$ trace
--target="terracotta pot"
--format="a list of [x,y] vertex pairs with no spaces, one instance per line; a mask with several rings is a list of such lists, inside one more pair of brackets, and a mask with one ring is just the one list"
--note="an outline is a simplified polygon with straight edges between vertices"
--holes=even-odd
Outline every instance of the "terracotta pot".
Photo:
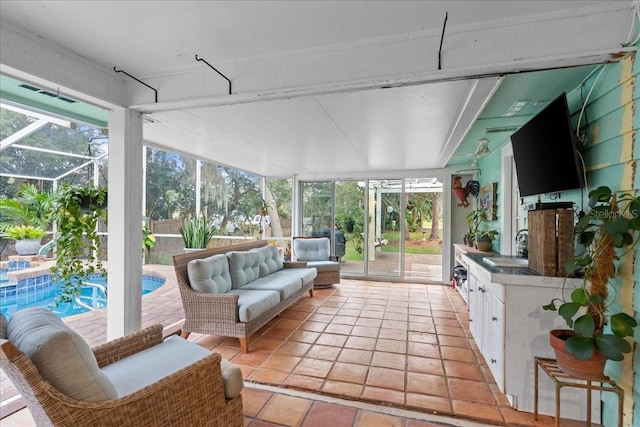
[[574,331],[570,330],[561,330],[559,329],[550,331],[550,343],[555,352],[558,366],[563,372],[575,378],[598,381],[603,377],[604,370],[607,359],[596,350],[591,358],[587,360],[581,360],[572,354],[567,352],[565,348],[566,340],[570,337],[576,335]]
[[478,241],[476,243],[478,250],[485,252],[491,252],[492,242],[488,242]]
[[467,246],[472,247],[474,246],[474,240],[472,239],[468,239],[467,237],[466,242]]

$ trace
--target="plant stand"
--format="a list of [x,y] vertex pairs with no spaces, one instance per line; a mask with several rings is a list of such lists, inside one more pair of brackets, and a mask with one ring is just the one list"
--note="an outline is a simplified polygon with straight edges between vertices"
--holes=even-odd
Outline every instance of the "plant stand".
[[589,380],[585,380],[577,379],[561,371],[557,364],[555,359],[535,357],[535,364],[534,415],[534,420],[538,420],[538,403],[539,393],[538,380],[540,367],[548,375],[555,385],[556,408],[555,423],[556,427],[560,427],[560,413],[561,404],[560,395],[562,387],[571,387],[582,388],[586,390],[587,404],[587,414],[586,425],[591,427],[591,391],[596,390],[616,393],[618,397],[618,427],[622,427],[623,411],[624,391],[612,380],[608,376],[603,376],[600,381],[594,383]]

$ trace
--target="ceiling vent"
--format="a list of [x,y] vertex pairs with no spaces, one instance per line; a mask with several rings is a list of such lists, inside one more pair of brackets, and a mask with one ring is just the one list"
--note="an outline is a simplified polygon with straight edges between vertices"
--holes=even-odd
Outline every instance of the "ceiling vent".
[[25,84],[21,84],[18,86],[32,91],[40,91],[40,89],[36,87]]
[[507,126],[503,127],[499,127],[487,128],[483,131],[487,134],[506,133],[512,133],[516,131],[519,127],[520,126]]
[[25,84],[21,84],[18,86],[28,90],[40,93],[40,94],[59,99],[60,100],[69,103],[75,103],[78,102],[74,100],[66,97],[61,96],[58,94],[44,90],[41,89],[30,85]]

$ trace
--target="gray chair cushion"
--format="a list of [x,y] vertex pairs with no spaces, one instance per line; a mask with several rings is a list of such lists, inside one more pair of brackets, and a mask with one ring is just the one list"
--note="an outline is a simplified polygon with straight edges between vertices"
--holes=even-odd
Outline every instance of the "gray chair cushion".
[[286,276],[293,277],[297,278],[301,280],[303,286],[311,282],[316,278],[317,274],[317,270],[314,268],[291,268],[289,269],[284,269],[273,274],[274,278],[281,276]]
[[280,295],[280,300],[284,300],[299,291],[302,286],[302,280],[298,277],[291,275],[280,275],[278,271],[268,276],[260,278],[242,287],[242,290],[270,290],[277,291]]
[[31,308],[19,311],[13,314],[8,324],[8,338],[19,350],[27,355],[43,377],[55,388],[72,399],[89,402],[100,402],[117,398],[117,392],[107,377],[100,371],[95,357],[89,346],[80,335],[68,327],[52,312],[44,308]]
[[241,251],[230,251],[225,255],[228,257],[230,274],[232,283],[232,289],[237,289],[259,278],[260,266],[263,256],[261,252]]
[[220,254],[202,259],[195,259],[189,262],[187,266],[187,270],[189,281],[191,288],[198,292],[211,293],[224,293],[232,289],[232,284],[231,277],[229,271],[229,263],[226,254]]
[[240,322],[245,323],[255,319],[280,303],[280,295],[277,291],[257,290],[234,289],[228,292],[228,294],[235,294],[239,295],[238,303],[239,317]]
[[312,261],[307,263],[307,267],[311,267],[315,268],[318,272],[333,271],[340,271],[340,263],[335,261]]
[[274,245],[268,245],[260,248],[256,248],[249,250],[252,251],[258,252],[263,255],[263,259],[260,265],[259,269],[259,273],[260,277],[265,277],[271,274],[284,268],[283,261],[278,252],[278,248]]
[[326,236],[321,238],[297,238],[293,239],[293,251],[297,259],[303,261],[326,261],[330,260],[330,241]]
[[[176,336],[171,336],[162,343],[105,366],[102,371],[114,386],[119,397],[127,396],[166,377],[175,372],[186,367],[211,354],[209,351],[198,345]],[[228,361],[221,361],[221,368],[225,394],[226,398],[233,398],[239,395],[243,387],[242,372],[238,367]]]

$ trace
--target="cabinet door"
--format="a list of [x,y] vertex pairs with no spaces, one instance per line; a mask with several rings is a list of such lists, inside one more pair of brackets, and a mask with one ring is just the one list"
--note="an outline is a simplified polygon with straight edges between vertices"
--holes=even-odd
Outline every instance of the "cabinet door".
[[478,281],[475,275],[470,272],[468,274],[469,296],[469,312],[470,330],[479,348],[481,348],[482,338],[481,331],[482,333],[482,326],[483,320],[479,309],[481,305],[480,301],[482,297],[478,289]]
[[488,332],[487,339],[487,353],[485,357],[488,365],[500,390],[504,392],[505,387],[504,380],[505,367],[504,362],[505,340],[504,324],[505,304],[493,293],[487,293],[486,298],[489,310],[487,312],[487,328]]

